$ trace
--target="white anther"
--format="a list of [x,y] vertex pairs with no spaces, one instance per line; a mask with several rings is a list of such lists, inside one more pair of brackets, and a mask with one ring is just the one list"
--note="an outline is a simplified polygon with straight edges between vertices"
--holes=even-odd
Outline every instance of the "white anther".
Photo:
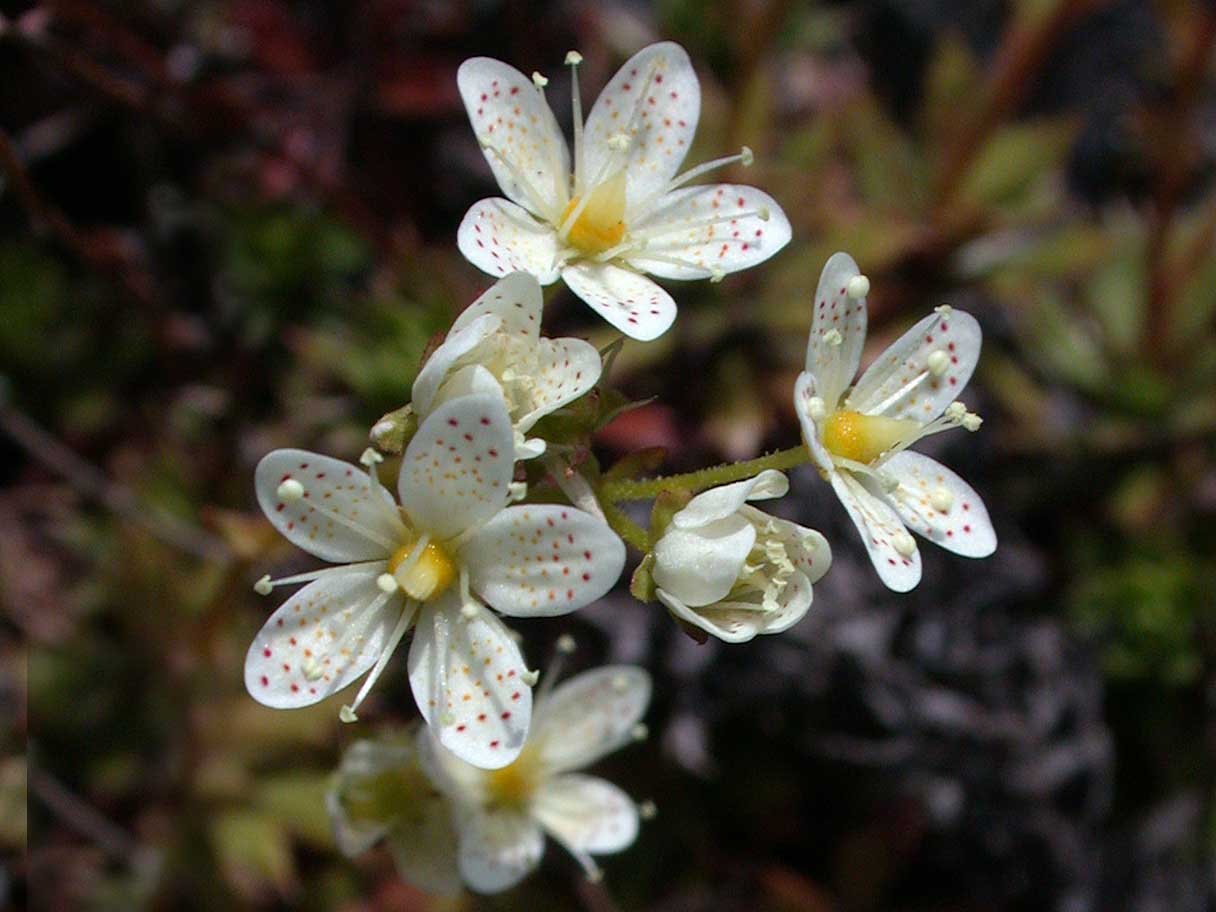
[[303,485],[296,479],[290,478],[283,481],[278,487],[276,492],[279,500],[286,503],[294,502],[299,500],[304,496],[305,490]]
[[623,151],[629,148],[630,142],[630,137],[623,133],[618,133],[611,136],[607,139],[607,144],[609,148],[618,151]]
[[270,575],[266,574],[254,584],[253,590],[259,595],[264,596],[268,595],[272,592],[273,588]]
[[826,403],[821,397],[813,396],[807,401],[807,408],[809,416],[816,422],[822,421],[826,416]]
[[[363,452],[360,457],[360,463],[367,467],[383,462],[383,456],[374,449],[368,446]],[[392,423],[387,421],[378,423],[373,429],[373,434],[380,425],[387,425],[390,432],[392,429]]]
[[895,550],[902,556],[906,558],[912,556],[916,550],[916,545],[911,535],[906,532],[901,530],[894,535],[892,539],[892,544]]
[[715,284],[721,282],[725,276],[725,272],[720,267],[714,266],[710,268],[710,276],[709,281]]
[[759,219],[765,222],[769,221],[771,216],[771,210],[766,206],[759,209],[758,208],[757,215]]
[[870,288],[870,282],[867,276],[859,274],[852,277],[848,282],[846,286],[846,293],[849,298],[855,301],[864,298],[868,295]]
[[548,78],[544,76],[537,71],[535,71],[531,74],[531,78],[535,86],[539,89],[543,89],[549,82]]
[[972,432],[978,431],[984,420],[977,413],[967,413],[962,419],[961,423],[965,430]]
[[952,312],[952,306],[945,304],[935,307],[934,312],[943,317],[948,317]]
[[565,58],[565,65],[578,66],[583,60],[583,56],[578,52],[573,50],[568,52]]
[[[378,440],[391,434],[395,428],[394,422],[390,420],[386,419],[375,423],[370,430],[370,436],[374,439]],[[368,463],[363,464],[368,466]]]
[[639,818],[647,821],[652,820],[657,816],[658,810],[654,801],[648,799],[640,803],[638,807]]
[[461,616],[467,620],[470,620],[476,617],[480,607],[474,602],[466,602],[461,607]]
[[509,499],[513,502],[518,502],[523,500],[527,495],[527,486],[526,482],[510,482],[508,486]]
[[893,493],[900,485],[900,481],[898,477],[889,471],[880,471],[877,475],[877,479],[887,493]]
[[322,667],[315,657],[307,657],[301,666],[304,677],[311,682],[318,680],[323,676],[324,672]]
[[628,678],[624,675],[617,675],[612,678],[611,685],[614,691],[621,693],[625,692],[629,686]]
[[947,419],[960,424],[968,413],[965,406],[960,402],[954,401],[944,410],[944,415]]
[[648,737],[649,733],[648,727],[643,723],[637,723],[631,728],[630,733],[631,738],[636,741],[643,741]]
[[944,351],[939,349],[932,352],[927,359],[927,365],[930,373],[935,377],[939,377],[943,376],[949,367],[950,359],[948,354]]
[[353,707],[349,705],[343,705],[340,710],[339,715],[339,719],[344,723],[350,724],[358,721],[358,718],[354,711]]
[[574,638],[568,634],[563,634],[557,640],[555,645],[558,652],[565,654],[571,654],[577,650],[577,644]]
[[751,166],[754,162],[754,152],[746,145],[742,147],[740,155],[741,164],[746,167]]
[[945,513],[949,511],[954,501],[954,494],[946,488],[939,486],[932,491],[930,495],[930,501],[932,505],[937,511]]
[[399,587],[399,583],[393,574],[385,572],[379,575],[376,580],[377,587],[384,593],[390,594],[396,591]]
[[603,880],[603,871],[598,866],[586,872],[586,877],[587,881],[594,884],[599,883]]
[[840,346],[843,342],[843,336],[837,329],[832,329],[823,334],[823,340],[827,345],[834,346]]
[[529,687],[534,686],[538,682],[540,674],[538,670],[526,670],[521,673],[521,679]]

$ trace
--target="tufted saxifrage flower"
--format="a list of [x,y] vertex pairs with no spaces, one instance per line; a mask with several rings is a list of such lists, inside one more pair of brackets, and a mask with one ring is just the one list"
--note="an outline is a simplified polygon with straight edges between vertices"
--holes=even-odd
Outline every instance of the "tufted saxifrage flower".
[[457,862],[457,839],[449,799],[437,790],[418,761],[416,732],[403,732],[394,737],[356,741],[347,748],[326,792],[326,805],[339,850],[349,858],[359,856],[384,839],[402,879],[432,894],[453,895],[461,891],[461,882]]
[[749,501],[777,498],[788,492],[788,482],[782,473],[768,469],[751,479],[722,486],[699,494],[673,516],[671,524],[655,545],[652,573],[658,598],[676,617],[729,643],[746,642],[758,634],[782,632],[806,615],[812,601],[812,585],[830,568],[830,546],[819,532],[770,515],[748,505]]
[[837,252],[825,265],[815,299],[806,365],[795,386],[794,401],[805,442],[821,475],[830,482],[858,529],[881,580],[894,591],[914,589],[921,577],[920,554],[908,528],[949,550],[967,557],[986,557],[996,549],[996,536],[981,498],[959,476],[932,459],[906,449],[926,436],[956,427],[977,431],[982,420],[956,400],[977,364],[981,343],[980,325],[968,314],[944,305],[912,327],[876,359],[850,390],[849,383],[858,369],[866,332],[866,297],[870,284],[849,255]]
[[519,271],[502,278],[458,316],[443,343],[427,358],[414,383],[411,403],[420,421],[445,401],[474,392],[498,394],[503,400],[514,426],[516,459],[534,458],[545,451],[545,442],[539,438],[525,439],[526,434],[538,420],[587,393],[599,379],[602,365],[598,351],[591,344],[576,338],[541,339],[542,294],[535,277]]
[[674,279],[718,278],[767,260],[790,240],[791,228],[781,208],[766,194],[751,187],[729,184],[685,186],[711,170],[737,162],[751,164],[750,149],[677,174],[695,132],[700,111],[700,86],[685,50],[667,41],[643,49],[626,62],[601,93],[584,124],[577,75],[581,56],[571,51],[566,60],[573,68],[574,162],[542,91],[548,80],[536,73],[530,78],[509,65],[487,57],[465,60],[458,73],[458,85],[479,143],[506,198],[480,200],[467,213],[457,233],[460,250],[477,267],[496,276],[523,269],[547,285],[561,277],[574,292],[617,329],[636,340],[652,340],[667,331],[677,309],[671,297],[644,274]]
[[423,733],[419,744],[421,760],[436,785],[448,795],[453,805],[459,845],[459,871],[464,882],[476,892],[493,893],[511,888],[537,866],[543,854],[545,832],[563,846],[580,862],[589,877],[597,880],[600,872],[591,855],[619,852],[634,842],[638,829],[638,805],[619,788],[605,780],[577,772],[630,741],[646,735],[640,720],[648,707],[652,684],[646,670],[632,666],[606,666],[580,674],[537,697],[534,726],[522,753],[511,766],[489,772],[467,764]]
[[559,615],[587,605],[607,592],[621,575],[624,545],[602,520],[567,505],[522,505],[506,507],[514,464],[512,428],[500,396],[471,394],[442,404],[422,424],[404,454],[398,481],[400,509],[379,483],[369,451],[370,474],[342,461],[299,450],[275,450],[258,463],[256,482],[259,505],[280,532],[308,553],[342,566],[257,585],[261,593],[278,584],[309,582],[272,615],[250,647],[245,666],[246,687],[257,700],[271,707],[288,708],[317,703],[372,670],[352,705],[342,710],[349,722],[409,627],[416,628],[408,663],[412,691],[422,715],[446,746],[469,762],[492,769],[511,762],[522,747],[531,714],[530,678],[513,635],[487,606],[516,617]]

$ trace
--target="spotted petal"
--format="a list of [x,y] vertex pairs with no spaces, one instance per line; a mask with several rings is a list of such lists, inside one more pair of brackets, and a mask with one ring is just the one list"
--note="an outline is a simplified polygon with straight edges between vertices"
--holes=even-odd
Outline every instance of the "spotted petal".
[[[806,370],[815,377],[818,394],[824,401],[827,412],[835,410],[841,396],[857,372],[866,335],[867,313],[865,298],[854,300],[847,295],[848,283],[860,273],[854,259],[845,252],[838,252],[829,258],[822,271],[813,305],[812,318],[806,357]],[[829,335],[834,329],[840,335],[840,341]]]
[[600,778],[579,774],[565,774],[548,780],[537,790],[532,807],[532,814],[554,838],[574,852],[596,854],[619,852],[634,843],[638,830],[638,815],[636,805],[626,793],[616,786]]
[[804,444],[807,448],[817,469],[823,474],[834,471],[832,458],[820,440],[820,432],[816,422],[812,416],[810,406],[811,402],[818,394],[815,376],[805,370],[797,377],[793,397],[794,409],[799,421]]
[[776,470],[768,469],[749,479],[716,487],[697,495],[673,517],[673,524],[680,529],[694,529],[728,517],[749,501],[783,497],[788,491],[788,481],[782,473]]
[[458,229],[457,242],[461,253],[476,267],[491,275],[502,276],[519,271],[530,273],[542,284],[547,285],[556,280],[559,272],[556,268],[558,249],[556,233],[548,224],[536,221],[527,211],[506,199],[490,198],[475,203],[467,212]]
[[931,458],[915,452],[903,451],[886,461],[884,469],[899,480],[899,486],[889,496],[894,506],[910,529],[946,549],[963,556],[980,558],[988,556],[996,550],[996,535],[984,503],[975,490],[955,473]]
[[473,891],[490,894],[507,890],[518,883],[537,866],[544,852],[544,837],[539,825],[523,813],[507,810],[488,810],[470,805],[464,807],[458,817],[459,845],[459,866],[462,879]]
[[597,383],[602,369],[601,357],[594,346],[582,340],[573,338],[539,339],[534,353],[535,361],[529,368],[531,409],[516,422],[520,430],[527,431],[542,417],[581,397]]
[[[256,495],[261,508],[276,529],[295,545],[324,560],[340,563],[383,558],[391,554],[403,531],[391,495],[382,489],[376,494],[365,471],[346,462],[303,450],[281,449],[267,454],[258,464],[255,474]],[[303,488],[303,496],[294,501],[280,498],[279,489],[283,482],[294,478]]]
[[[627,175],[627,212],[632,216],[639,205],[661,193],[679,169],[695,133],[700,111],[700,86],[684,48],[672,42],[661,42],[644,48],[627,61],[601,92],[587,119],[584,131],[584,161],[580,174],[584,182],[595,184],[624,165]],[[612,138],[622,134],[631,140],[625,153],[613,149]]]
[[541,288],[535,277],[530,272],[516,272],[509,274],[490,287],[456,318],[449,333],[450,337],[483,316],[491,315],[501,320],[501,331],[532,340],[539,338],[543,302]]
[[513,616],[554,616],[577,610],[603,596],[618,581],[624,565],[625,549],[619,537],[601,520],[573,507],[558,505],[520,505],[504,509],[478,530],[460,553],[470,574],[470,587],[498,612]]
[[531,79],[507,64],[490,58],[480,57],[467,60],[458,69],[457,84],[478,141],[499,185],[508,197],[543,218],[552,219],[559,216],[567,201],[567,178],[570,170],[567,146],[544,95]]
[[629,742],[634,728],[646,711],[651,697],[651,678],[640,666],[602,666],[575,676],[557,686],[537,709],[533,737],[547,768],[556,771],[576,770],[591,764]]
[[[918,322],[878,357],[862,376],[846,401],[848,408],[866,414],[879,414],[894,418],[906,418],[926,422],[938,416],[957,397],[971,377],[979,357],[982,337],[981,329],[973,317],[963,311],[952,310],[947,313],[934,313]],[[935,377],[928,366],[929,357],[939,350],[946,357],[946,369]]]
[[629,337],[642,341],[650,341],[665,333],[675,319],[676,306],[670,295],[652,281],[636,272],[612,264],[579,261],[561,270],[562,277],[571,289],[609,323]]
[[771,529],[781,540],[792,562],[807,578],[810,583],[816,583],[830,568],[832,558],[830,546],[825,537],[818,531],[766,513],[750,506],[741,507],[742,516],[759,527]]
[[336,568],[298,591],[272,614],[249,648],[245,663],[245,685],[256,701],[273,708],[296,708],[315,704],[348,686],[372,667],[383,650],[404,606],[400,595],[386,596],[376,585],[376,577],[385,571],[384,562],[354,568]]
[[756,529],[740,516],[732,515],[691,530],[670,527],[654,547],[653,577],[657,586],[676,596],[681,602],[695,606],[707,605],[724,598],[735,584],[756,539]]
[[832,485],[861,535],[875,569],[884,584],[896,592],[909,591],[919,583],[921,575],[921,564],[919,552],[914,545],[911,554],[904,556],[895,547],[896,536],[907,533],[899,516],[888,504],[866,488],[850,472],[841,471],[830,474]]
[[518,756],[527,734],[531,715],[531,689],[522,682],[526,670],[518,645],[508,629],[492,612],[480,607],[473,618],[463,616],[458,598],[451,593],[422,609],[409,657],[409,675],[416,703],[441,744],[461,759],[482,769],[495,769],[507,765]]
[[739,643],[751,641],[756,635],[782,632],[797,623],[807,613],[812,601],[812,587],[805,574],[798,572],[791,576],[781,594],[779,605],[769,612],[763,609],[759,593],[755,593],[755,600],[724,600],[692,608],[666,589],[657,589],[657,596],[675,617],[728,643]]
[[768,194],[748,186],[724,184],[683,188],[660,198],[654,211],[637,224],[630,226],[630,237],[645,237],[647,246],[627,257],[630,265],[641,271],[672,279],[695,279],[709,277],[717,273],[731,273],[757,265],[780,251],[791,239],[791,226],[780,206]]
[[433,791],[413,802],[403,812],[387,835],[387,845],[401,878],[429,893],[452,897],[460,892],[462,886],[458,862],[458,836],[453,817],[453,809],[444,795]]
[[494,314],[484,314],[459,326],[453,325],[444,342],[435,349],[419,371],[412,388],[411,401],[415,414],[426,416],[435,404],[435,396],[458,362],[471,352],[475,351],[483,342],[502,327],[502,320]]
[[405,451],[398,483],[401,505],[417,528],[443,541],[489,519],[505,505],[509,496],[508,486],[513,474],[514,438],[511,424],[501,398],[477,393],[443,403],[424,420]]

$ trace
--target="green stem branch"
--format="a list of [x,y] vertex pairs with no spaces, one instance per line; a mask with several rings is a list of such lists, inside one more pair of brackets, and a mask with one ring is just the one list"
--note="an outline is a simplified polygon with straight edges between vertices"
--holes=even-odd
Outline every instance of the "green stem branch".
[[599,489],[599,499],[604,506],[621,502],[652,499],[665,490],[681,490],[694,493],[719,485],[751,478],[768,469],[787,470],[809,462],[810,456],[805,446],[800,445],[764,456],[741,462],[724,464],[692,472],[648,479],[635,480],[625,479],[605,482]]
[[647,531],[635,523],[614,503],[602,498],[600,503],[606,522],[625,542],[643,554],[647,554],[650,549],[650,539]]

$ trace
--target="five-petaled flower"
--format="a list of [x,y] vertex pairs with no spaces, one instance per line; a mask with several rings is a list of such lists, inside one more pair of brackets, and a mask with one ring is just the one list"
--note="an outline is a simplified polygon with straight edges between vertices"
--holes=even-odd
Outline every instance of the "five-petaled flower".
[[402,878],[427,892],[445,895],[459,894],[462,885],[457,864],[457,840],[450,801],[434,786],[418,761],[415,732],[407,731],[373,740],[357,740],[346,750],[326,792],[326,804],[338,848],[347,857],[359,856],[384,839]]
[[[281,584],[310,581],[271,616],[250,647],[245,666],[246,687],[258,701],[278,709],[310,705],[341,689],[372,669],[353,704],[342,711],[349,722],[408,628],[416,627],[408,661],[410,682],[419,710],[444,745],[471,763],[493,769],[512,762],[524,744],[531,714],[531,678],[512,634],[486,606],[515,617],[561,615],[591,603],[611,589],[623,569],[624,545],[603,521],[573,507],[558,505],[506,505],[514,462],[512,426],[500,396],[479,394],[454,399],[436,408],[422,424],[404,454],[398,481],[399,507],[379,483],[372,458],[370,474],[339,460],[300,450],[276,450],[256,467],[256,488],[260,506],[280,532],[308,553],[341,566],[280,580]],[[265,578],[257,586],[265,593],[275,584]]]
[[640,721],[649,703],[651,688],[648,672],[635,666],[606,666],[579,674],[537,698],[534,725],[524,750],[512,765],[490,772],[469,765],[422,733],[418,749],[433,782],[452,800],[459,845],[458,860],[461,877],[472,890],[489,894],[511,888],[537,866],[543,853],[545,832],[562,845],[580,862],[589,877],[598,879],[599,869],[591,856],[621,851],[634,842],[638,828],[638,807],[628,795],[606,780],[576,772],[645,733]]
[[421,421],[445,401],[475,392],[500,395],[514,425],[516,459],[534,458],[545,451],[545,440],[524,438],[539,419],[585,394],[596,384],[601,372],[601,358],[593,345],[576,338],[541,339],[542,292],[535,277],[520,271],[501,279],[458,316],[445,340],[428,358],[414,382],[411,405]]
[[748,505],[749,501],[782,497],[788,490],[788,481],[782,473],[768,469],[751,479],[722,486],[699,494],[673,516],[671,524],[655,545],[652,574],[660,601],[680,620],[728,642],[744,642],[761,633],[776,633],[788,629],[804,616],[812,603],[812,586],[830,567],[831,551],[821,533],[770,515]]
[[977,431],[981,419],[956,400],[977,364],[981,343],[980,325],[969,314],[943,306],[913,326],[874,361],[851,389],[845,390],[858,369],[866,332],[866,297],[870,284],[849,255],[838,252],[826,262],[817,291],[804,371],[795,385],[794,400],[805,442],[821,475],[830,482],[858,529],[881,580],[894,591],[908,591],[918,584],[921,574],[920,554],[908,528],[949,550],[968,557],[986,557],[996,549],[996,537],[982,499],[959,476],[930,458],[906,449],[921,438],[956,426]]
[[791,228],[779,205],[766,194],[751,187],[730,184],[685,186],[705,173],[734,162],[751,163],[751,150],[705,163],[676,176],[694,135],[700,111],[700,86],[686,52],[678,45],[667,41],[646,47],[628,60],[600,94],[584,125],[576,69],[582,57],[571,51],[566,61],[573,66],[574,161],[542,92],[547,81],[537,73],[531,79],[509,65],[487,57],[465,60],[458,73],[458,85],[478,141],[506,198],[478,201],[467,213],[458,231],[458,247],[473,264],[495,276],[525,270],[547,285],[561,277],[572,290],[611,324],[633,339],[652,340],[668,330],[677,309],[672,297],[643,274],[673,279],[717,278],[767,260],[790,240]]

